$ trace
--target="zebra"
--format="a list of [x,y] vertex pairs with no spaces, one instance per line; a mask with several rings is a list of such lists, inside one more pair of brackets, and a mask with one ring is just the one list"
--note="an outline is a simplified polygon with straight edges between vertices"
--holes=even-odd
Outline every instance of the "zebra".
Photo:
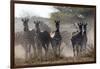
[[29,18],[24,18],[20,19],[22,20],[24,28],[23,31],[24,29],[24,37],[23,35],[24,39],[24,44],[26,48],[26,52],[25,54],[26,62],[31,56],[32,58],[31,49],[31,45],[33,47],[34,53],[34,57],[36,55],[36,51],[35,42],[35,30],[34,29],[30,30],[29,31],[28,21],[29,23]]
[[[54,56],[57,56],[55,57],[60,56],[60,50],[61,42],[62,38],[59,30],[60,26],[60,21],[59,20],[55,20],[56,31],[54,31],[51,35],[51,44],[54,52]],[[58,53],[57,54],[57,52],[58,52]]]
[[49,47],[50,40],[50,36],[49,32],[45,31],[41,31],[40,27],[39,26],[41,22],[42,21],[37,21],[39,20],[35,21],[34,22],[36,30],[36,41],[38,53],[40,55],[40,59],[42,59],[42,46],[45,51],[45,55],[47,60],[48,47]]
[[82,23],[78,23],[79,30],[80,31],[76,33],[78,34],[72,35],[71,41],[72,43],[74,56],[79,56],[79,55],[83,50],[83,48],[86,49],[87,39],[87,33],[86,35],[87,27],[87,23],[86,23],[80,22]]

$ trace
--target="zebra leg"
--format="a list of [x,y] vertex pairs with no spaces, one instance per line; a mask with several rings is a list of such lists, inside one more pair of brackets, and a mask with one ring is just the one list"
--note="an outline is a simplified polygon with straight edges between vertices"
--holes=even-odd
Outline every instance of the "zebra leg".
[[74,56],[76,56],[75,51],[75,46],[73,44],[73,52]]
[[25,62],[27,62],[27,52],[26,50],[25,57]]
[[85,53],[87,51],[86,44],[87,46],[87,42],[85,42],[84,45],[84,49]]
[[31,52],[31,44],[29,44],[29,59],[33,58],[32,57]]
[[59,58],[60,56],[60,52],[61,54],[60,50],[61,42],[59,42],[58,50],[59,48],[58,53]]
[[44,44],[44,42],[42,45],[45,51],[45,56],[47,61],[47,57],[48,49],[48,44]]
[[25,56],[25,60],[27,63],[27,49],[26,47]]
[[48,49],[49,51],[48,47],[49,49],[49,44],[46,44],[46,61],[48,57]]
[[54,55],[55,57],[57,53],[55,52],[57,52],[56,49],[58,48],[54,47]]
[[40,59],[40,54],[39,51],[40,53],[40,48],[38,46],[37,48],[37,55],[38,55],[37,59]]
[[82,44],[82,54],[83,56],[86,52],[86,43]]
[[42,58],[42,47],[43,46],[39,45],[39,52],[40,58],[39,58],[41,62]]
[[83,54],[83,45],[80,45],[80,52],[82,56]]
[[56,53],[56,57],[59,57],[60,55],[60,49],[58,44],[56,48],[55,47]]
[[56,54],[55,45],[56,47],[56,42],[53,40],[51,40],[51,43],[53,51],[53,56],[57,55]]
[[37,57],[36,48],[35,44],[33,42],[32,45],[34,52],[34,57]]
[[28,49],[28,45],[26,43],[25,48],[26,48],[25,59],[26,63],[28,60],[28,52],[29,54]]
[[76,53],[78,57],[79,55],[79,45],[77,45],[76,48]]
[[37,59],[40,60],[41,58],[40,59],[41,55],[41,48],[42,50],[40,41],[38,41],[36,42],[37,52],[37,57],[38,55]]
[[53,52],[53,56],[55,56],[56,55],[55,48],[56,47],[52,46]]
[[75,56],[78,56],[77,48],[77,44],[75,47]]
[[80,45],[77,45],[77,56],[80,56]]
[[57,45],[54,46],[55,57],[57,57]]
[[60,56],[59,55],[59,45],[55,47],[56,53],[56,57]]
[[81,46],[79,46],[79,50],[80,56],[82,55],[81,50]]
[[26,61],[28,62],[29,58],[30,60],[31,55],[29,54],[31,54],[31,50],[29,49],[31,49],[31,45],[29,43],[27,46],[26,57],[27,57]]

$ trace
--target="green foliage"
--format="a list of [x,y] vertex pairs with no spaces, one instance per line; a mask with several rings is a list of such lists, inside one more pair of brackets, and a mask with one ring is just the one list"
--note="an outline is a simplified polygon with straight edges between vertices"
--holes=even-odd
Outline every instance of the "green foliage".
[[[57,9],[61,12],[64,13],[75,15],[82,14],[80,15],[86,16],[87,14],[87,16],[94,13],[94,8],[90,8],[82,7],[54,7]],[[89,13],[90,13],[90,14],[89,15]]]
[[[81,18],[81,20],[85,18],[85,19],[89,16],[94,14],[94,8],[78,7],[60,7],[56,6],[55,8],[59,11],[57,12],[52,13],[50,18],[51,20],[52,25],[54,25],[54,20],[60,20],[62,24],[63,22],[63,24],[71,22],[73,18],[73,22],[75,20],[80,20]],[[80,17],[80,15],[81,15],[81,16]]]

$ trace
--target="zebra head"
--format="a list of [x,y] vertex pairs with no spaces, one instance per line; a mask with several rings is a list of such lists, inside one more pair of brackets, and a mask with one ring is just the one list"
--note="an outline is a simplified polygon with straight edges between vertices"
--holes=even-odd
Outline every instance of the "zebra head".
[[60,20],[55,20],[56,27],[56,31],[59,32],[60,24]]
[[81,33],[82,31],[82,35],[84,35],[85,31],[86,33],[87,27],[87,23],[80,22],[79,24],[78,22],[79,29]]
[[35,27],[36,28],[36,32],[40,32],[39,24],[40,26],[40,21],[36,20],[38,21],[34,21]]
[[23,23],[24,29],[24,31],[29,31],[28,25],[29,19],[30,18],[25,18],[27,17],[21,19]]

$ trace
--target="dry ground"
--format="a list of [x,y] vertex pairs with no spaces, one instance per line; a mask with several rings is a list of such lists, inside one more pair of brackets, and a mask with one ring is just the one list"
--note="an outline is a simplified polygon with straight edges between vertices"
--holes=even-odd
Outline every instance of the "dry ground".
[[37,57],[32,58],[26,62],[22,59],[20,59],[16,58],[15,61],[15,65],[17,66],[21,65],[19,66],[23,65],[21,66],[26,65],[39,65],[43,64],[41,65],[46,64],[62,64],[60,63],[64,64],[75,63],[83,63],[90,62],[94,62],[96,57],[95,56],[95,51],[93,47],[90,47],[88,50],[88,52],[81,56],[73,57],[67,57],[59,56],[61,57],[57,56],[59,57],[53,57],[55,56],[48,55],[47,60],[46,59],[43,55],[43,57],[41,61],[38,59],[37,58]]

